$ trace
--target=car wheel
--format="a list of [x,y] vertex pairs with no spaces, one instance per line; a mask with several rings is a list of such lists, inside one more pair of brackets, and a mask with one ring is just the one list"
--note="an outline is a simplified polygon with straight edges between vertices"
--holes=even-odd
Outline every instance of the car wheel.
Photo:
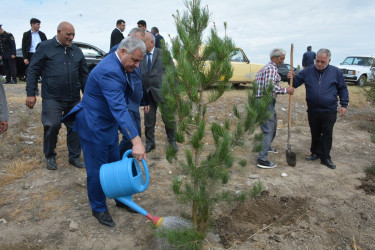
[[364,85],[367,81],[367,77],[365,75],[361,75],[357,82],[357,84],[361,87],[365,86]]

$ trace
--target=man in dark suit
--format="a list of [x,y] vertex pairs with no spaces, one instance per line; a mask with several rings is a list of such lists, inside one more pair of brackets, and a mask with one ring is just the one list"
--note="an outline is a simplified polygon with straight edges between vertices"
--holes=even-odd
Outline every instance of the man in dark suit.
[[120,19],[116,21],[116,28],[112,31],[111,35],[110,44],[110,49],[114,46],[120,43],[124,38],[124,36],[122,32],[124,32],[126,25],[124,20]]
[[[39,31],[41,21],[35,18],[31,18],[30,22],[31,28],[31,29],[25,32],[24,32],[22,40],[22,52],[25,65],[28,67],[32,57],[34,54],[36,50],[37,45],[41,42],[47,40],[47,38],[45,34],[41,31]],[[27,67],[26,69],[25,74],[27,75]]]
[[[157,108],[158,104],[162,104],[163,100],[161,94],[162,79],[165,72],[164,64],[162,60],[162,50],[158,48],[155,48],[155,38],[152,33],[146,32],[146,49],[148,52],[144,57],[141,64],[142,78],[144,86],[149,97],[150,104],[150,108],[149,112],[144,114],[144,119],[146,142],[146,153],[156,148],[154,136],[156,120]],[[163,121],[165,125],[165,128],[168,139],[168,141],[174,149],[176,151],[178,151],[178,147],[175,140],[174,133],[175,129],[166,127],[168,122],[164,116],[162,116]]]
[[154,34],[155,38],[155,47],[157,48],[161,48],[159,49],[163,48],[161,46],[161,41],[165,39],[159,34],[159,31],[157,27],[152,27],[151,32]]
[[[47,169],[52,170],[57,170],[56,157],[57,153],[55,151],[57,143],[59,131],[61,127],[61,119],[66,114],[81,100],[80,90],[83,94],[88,74],[88,69],[85,58],[81,49],[72,43],[75,36],[75,30],[72,24],[65,22],[61,22],[57,28],[57,35],[51,39],[41,42],[31,60],[27,75],[26,88],[27,95],[26,100],[26,105],[32,110],[37,100],[36,95],[38,88],[38,80],[42,71],[42,86],[41,90],[42,102],[42,121],[44,129],[43,150],[47,163]],[[67,145],[69,153],[69,163],[78,168],[83,168],[84,164],[80,159],[81,149],[78,134],[72,131],[73,122],[65,122],[67,133]]]
[[93,216],[102,224],[113,228],[115,224],[108,212],[105,195],[100,184],[100,168],[103,164],[118,161],[120,160],[118,130],[132,142],[132,153],[134,158],[141,160],[146,157],[145,149],[137,130],[128,111],[127,105],[128,101],[134,90],[130,74],[134,69],[138,67],[146,51],[145,44],[141,39],[131,36],[122,41],[115,53],[108,54],[91,72],[87,81],[84,94],[81,102],[73,108],[71,112],[63,120],[70,120],[75,118],[74,126],[73,130],[78,132],[83,151],[86,166],[88,195]]
[[6,82],[4,83],[17,83],[16,75],[16,66],[15,62],[16,54],[16,48],[14,36],[10,33],[3,30],[1,23],[0,25],[0,60],[2,60],[6,76]]

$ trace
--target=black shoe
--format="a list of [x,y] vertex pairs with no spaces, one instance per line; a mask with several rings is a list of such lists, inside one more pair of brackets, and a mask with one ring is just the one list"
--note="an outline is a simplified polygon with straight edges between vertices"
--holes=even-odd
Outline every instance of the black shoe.
[[84,168],[84,165],[82,161],[78,158],[69,158],[69,162],[72,166],[73,165],[78,168]]
[[321,164],[326,166],[331,169],[335,169],[336,167],[332,162],[330,159],[324,159],[326,160],[321,160]]
[[112,218],[108,212],[109,211],[102,212],[98,212],[92,211],[93,216],[98,220],[98,222],[104,225],[111,227],[115,227],[116,225]]
[[120,202],[116,202],[116,206],[120,208],[126,209],[128,212],[133,213],[137,213],[137,212],[128,206]]
[[274,163],[267,160],[268,161],[263,161],[258,159],[257,162],[257,166],[260,168],[268,169],[275,168],[277,165]]
[[150,144],[146,144],[146,145],[145,149],[146,153],[150,152],[150,151],[155,149],[155,144],[151,144],[150,146]]
[[176,142],[174,141],[168,143],[173,147],[173,148],[175,152],[178,152],[178,147]]
[[49,158],[45,159],[47,160],[47,169],[52,170],[57,170],[57,165],[54,157]]
[[314,161],[320,158],[319,157],[318,155],[313,153],[314,154],[312,154],[304,159],[307,161]]

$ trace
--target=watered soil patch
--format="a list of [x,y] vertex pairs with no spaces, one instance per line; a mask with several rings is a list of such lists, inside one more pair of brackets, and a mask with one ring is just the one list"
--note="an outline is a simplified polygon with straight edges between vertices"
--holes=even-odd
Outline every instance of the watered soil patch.
[[364,190],[366,194],[373,195],[375,195],[375,175],[374,175],[370,173],[366,173],[366,175],[365,177],[361,179],[361,185],[357,187],[359,188],[357,189],[362,189]]
[[306,199],[294,197],[284,197],[268,196],[268,192],[264,191],[260,197],[238,204],[232,211],[229,216],[225,215],[221,216],[215,223],[222,242],[225,247],[230,247],[233,243],[244,242],[248,241],[253,236],[258,233],[262,233],[271,227],[278,227],[292,224],[303,217],[308,207]]

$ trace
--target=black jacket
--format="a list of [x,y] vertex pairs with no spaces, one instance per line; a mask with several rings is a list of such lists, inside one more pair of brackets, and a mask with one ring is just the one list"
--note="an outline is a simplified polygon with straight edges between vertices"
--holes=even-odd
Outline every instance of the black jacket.
[[35,96],[37,88],[37,82],[41,71],[42,73],[42,98],[60,101],[72,102],[80,100],[80,89],[83,93],[88,75],[88,69],[85,58],[80,48],[73,44],[68,47],[64,47],[57,41],[56,36],[53,38],[40,43],[39,44],[28,69],[26,85],[27,96]]
[[112,32],[111,34],[110,45],[110,49],[114,46],[120,43],[124,37],[123,33],[122,32],[121,33],[119,29],[115,28]]
[[[31,30],[24,32],[22,40],[22,50],[23,58],[26,59],[28,58],[28,54],[30,50],[32,39]],[[39,31],[38,31],[41,41],[43,41],[47,40],[47,38],[45,34],[43,32]]]
[[328,111],[332,110],[337,109],[338,105],[338,95],[340,98],[340,106],[346,108],[348,105],[349,99],[349,95],[346,83],[344,79],[342,71],[338,68],[334,66],[329,65],[322,71],[318,71],[315,66],[309,67],[303,70],[297,75],[293,79],[293,87],[297,88],[305,82],[306,94],[306,100],[308,108],[308,111]]
[[4,31],[5,32],[1,35],[0,36],[0,56],[4,57],[5,58],[11,58],[11,55],[16,55],[16,49],[15,40],[12,34]]

